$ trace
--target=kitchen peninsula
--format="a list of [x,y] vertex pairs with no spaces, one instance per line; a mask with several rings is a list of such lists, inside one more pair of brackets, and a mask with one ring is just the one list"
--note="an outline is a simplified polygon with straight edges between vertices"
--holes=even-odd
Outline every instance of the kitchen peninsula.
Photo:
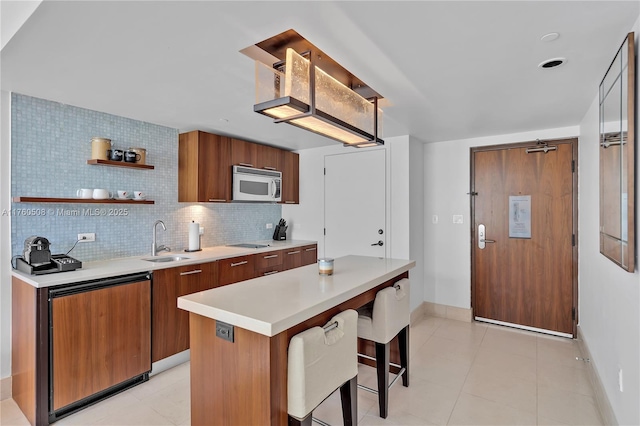
[[319,276],[317,265],[310,265],[276,274],[246,281],[230,286],[216,288],[178,298],[178,307],[190,312],[191,367],[191,421],[193,425],[215,424],[272,425],[287,425],[287,354],[288,342],[293,335],[314,326],[322,326],[335,314],[346,309],[355,309],[373,300],[380,289],[393,285],[397,281],[408,276],[408,271],[415,266],[416,261],[358,256],[346,256],[335,260],[334,276]]

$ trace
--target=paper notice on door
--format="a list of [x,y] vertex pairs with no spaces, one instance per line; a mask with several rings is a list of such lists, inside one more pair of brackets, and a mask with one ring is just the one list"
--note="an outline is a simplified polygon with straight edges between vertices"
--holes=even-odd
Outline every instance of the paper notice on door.
[[531,198],[530,194],[525,196],[509,196],[509,238],[531,238]]

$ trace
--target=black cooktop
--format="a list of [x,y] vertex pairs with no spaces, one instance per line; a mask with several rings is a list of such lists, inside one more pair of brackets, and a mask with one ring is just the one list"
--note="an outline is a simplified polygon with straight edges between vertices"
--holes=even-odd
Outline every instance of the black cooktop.
[[235,244],[227,245],[233,247],[252,248],[257,248],[255,249],[261,248],[265,248],[270,246],[268,245],[263,244],[245,243],[241,243],[239,244]]

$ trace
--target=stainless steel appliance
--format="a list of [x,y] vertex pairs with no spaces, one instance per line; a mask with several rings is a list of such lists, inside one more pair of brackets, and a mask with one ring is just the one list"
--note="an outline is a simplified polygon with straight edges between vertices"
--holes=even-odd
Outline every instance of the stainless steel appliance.
[[233,184],[232,197],[233,201],[256,202],[271,202],[273,203],[281,201],[281,193],[282,173],[278,171],[264,170],[241,166],[233,166]]

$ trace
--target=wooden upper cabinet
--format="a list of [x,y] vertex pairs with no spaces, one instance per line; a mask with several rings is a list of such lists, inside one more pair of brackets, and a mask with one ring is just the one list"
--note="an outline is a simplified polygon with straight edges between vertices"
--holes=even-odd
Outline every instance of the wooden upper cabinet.
[[258,157],[257,149],[258,145],[257,144],[238,139],[231,138],[231,164],[234,165],[257,168],[257,155]]
[[273,170],[282,171],[282,154],[284,151],[280,149],[265,145],[257,145],[257,152],[256,167],[260,169]]
[[299,204],[299,154],[289,151],[285,151],[281,151],[282,173],[282,193],[281,204]]
[[299,154],[269,146],[200,131],[193,131],[179,135],[178,202],[232,202],[232,165],[239,165],[261,169],[282,171],[282,204],[299,204]]
[[194,131],[179,135],[178,202],[231,202],[231,142],[230,138],[200,131]]
[[281,166],[282,150],[271,146],[254,143],[238,139],[231,139],[231,164],[261,169],[274,170],[281,171]]

